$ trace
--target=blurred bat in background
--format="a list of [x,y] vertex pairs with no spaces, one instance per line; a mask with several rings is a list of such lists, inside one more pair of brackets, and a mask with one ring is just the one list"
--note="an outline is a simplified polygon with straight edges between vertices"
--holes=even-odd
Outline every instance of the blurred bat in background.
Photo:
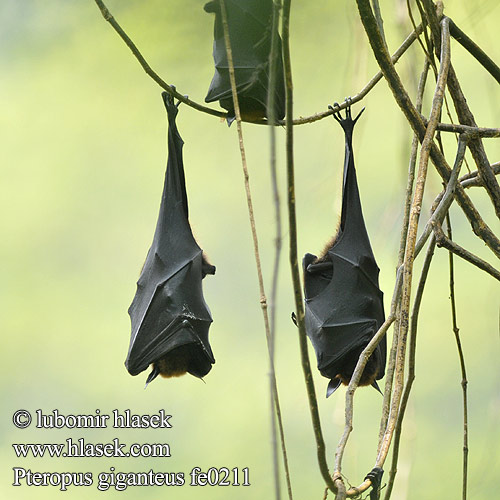
[[[384,321],[383,296],[378,284],[379,269],[373,255],[363,218],[354,164],[352,141],[353,128],[361,113],[353,121],[349,105],[344,119],[339,112],[333,116],[341,125],[345,133],[345,157],[343,179],[343,193],[340,225],[336,234],[320,257],[308,253],[304,256],[303,263],[305,294],[305,321],[306,331],[316,352],[318,367],[322,375],[330,379],[327,391],[327,398],[343,383],[348,385],[360,355]],[[384,376],[386,357],[386,338],[384,337],[368,360],[358,385],[371,385],[381,392],[376,381]]]
[[137,284],[137,290],[129,311],[132,327],[129,350],[125,364],[131,376],[139,374],[152,364],[152,370],[147,380],[146,385],[160,374],[165,377],[179,376],[187,372],[200,378],[207,374],[215,361],[208,339],[209,328],[212,318],[202,293],[202,280],[206,275],[215,273],[215,267],[208,263],[193,236],[188,220],[188,207],[182,153],[183,142],[178,132],[175,121],[178,109],[170,95],[164,92],[162,96],[167,110],[168,120],[168,160],[159,215],[153,241]]
[[[273,8],[273,0],[225,0],[228,23],[228,28],[233,61],[238,99],[241,114],[244,119],[259,119],[267,117],[267,100],[268,94]],[[219,0],[212,0],[204,6],[206,12],[215,13],[213,57],[215,64],[215,73],[205,100],[207,102],[219,101],[221,106],[228,111],[228,124],[234,120],[235,114],[230,81],[228,63]],[[278,44],[276,59],[275,114],[275,119],[283,119],[285,115],[285,90],[281,40],[278,33],[276,33]]]

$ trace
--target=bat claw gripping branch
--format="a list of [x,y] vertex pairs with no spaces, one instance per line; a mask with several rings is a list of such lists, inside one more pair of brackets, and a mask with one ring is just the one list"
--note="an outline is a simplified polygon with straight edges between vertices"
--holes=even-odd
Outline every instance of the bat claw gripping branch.
[[381,467],[374,467],[367,475],[365,478],[370,480],[372,484],[372,489],[370,495],[370,500],[379,500],[380,488],[381,482],[384,471]]
[[349,128],[353,128],[355,124],[365,109],[365,107],[363,107],[356,117],[357,118],[352,119],[351,106],[352,101],[351,97],[345,98],[346,107],[345,110],[346,115],[344,119],[339,110],[335,112],[335,108],[339,108],[339,104],[335,101],[333,105],[329,105],[328,108],[333,111],[334,111],[333,115],[334,119],[340,123],[345,131],[345,125],[349,125]]

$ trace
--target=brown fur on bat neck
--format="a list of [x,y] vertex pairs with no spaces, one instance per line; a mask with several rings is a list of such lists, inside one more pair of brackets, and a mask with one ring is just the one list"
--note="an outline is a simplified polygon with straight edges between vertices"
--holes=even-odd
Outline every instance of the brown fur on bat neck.
[[330,261],[330,256],[329,258],[328,252],[336,242],[341,234],[340,221],[338,222],[334,235],[330,239],[325,245],[322,251],[316,258],[311,264],[316,264]]

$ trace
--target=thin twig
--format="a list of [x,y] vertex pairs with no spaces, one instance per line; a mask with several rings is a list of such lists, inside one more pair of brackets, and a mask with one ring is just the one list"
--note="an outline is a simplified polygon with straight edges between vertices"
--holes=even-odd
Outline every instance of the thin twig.
[[[412,142],[408,172],[403,221],[400,236],[400,246],[396,270],[403,265],[407,237],[415,172],[418,147],[418,137],[414,134]],[[392,345],[387,369],[384,396],[382,415],[379,434],[379,447],[380,445],[386,428],[389,415],[389,408],[392,392],[392,387],[395,369],[396,353],[399,336],[400,316],[400,311],[398,307],[394,328],[393,344]],[[424,65],[419,81],[416,99],[416,109],[420,113],[422,109],[423,97],[427,80],[429,65],[429,59],[425,58]]]
[[[289,500],[293,500],[293,496],[283,424],[281,416],[281,410],[274,386],[276,378],[275,371],[275,354],[276,320],[278,280],[282,243],[282,224],[281,209],[276,166],[276,127],[269,127],[270,135],[270,166],[275,215],[275,254],[272,278],[270,301],[270,338],[269,347],[271,394],[272,406],[276,400],[275,410],[277,417],[278,430],[280,438],[282,457],[288,496]],[[276,0],[273,4],[273,14],[271,30],[271,48],[269,58],[269,75],[267,105],[267,114],[270,124],[275,123],[275,94],[275,90],[277,78],[277,57],[281,58],[281,53],[278,52],[278,35],[279,13],[281,6],[281,0]],[[273,459],[275,471],[275,478],[279,477],[276,421],[271,411],[273,442]],[[280,499],[280,481],[275,480],[276,498]]]
[[446,20],[442,26],[442,49],[440,59],[440,68],[429,123],[422,144],[414,194],[410,216],[405,256],[401,305],[401,327],[396,366],[395,383],[394,393],[391,405],[391,410],[387,427],[377,460],[377,464],[383,464],[387,455],[397,419],[402,393],[406,344],[408,329],[408,319],[410,307],[410,302],[413,266],[415,255],[415,246],[428,163],[436,127],[441,110],[446,83],[450,60],[449,32]]
[[197,110],[211,115],[225,118],[227,113],[215,110],[200,104],[179,93],[174,86],[168,84],[152,69],[134,43],[121,27],[112,15],[102,0],[95,0],[105,20],[108,21],[132,52],[148,76],[149,76],[163,89],[183,103]]
[[[275,215],[275,255],[272,276],[270,302],[270,328],[269,355],[271,373],[275,373],[275,357],[276,315],[278,281],[281,250],[281,212],[276,167],[276,132],[275,127],[269,127],[270,139],[270,169]],[[277,47],[277,34],[279,13],[277,4],[273,2],[273,9],[271,31],[271,48],[269,58],[269,74],[267,100],[267,113],[270,123],[275,123],[275,86],[277,69],[276,65]],[[275,495],[277,500],[281,498],[279,475],[278,453],[276,421],[271,410],[271,416],[273,463],[275,478]],[[284,444],[283,431],[281,427],[280,428],[282,450],[285,467],[287,471],[286,476],[289,495],[291,495],[291,488],[288,467],[288,462]],[[270,378],[271,386],[271,408],[274,404],[273,378],[271,374]]]
[[[467,500],[467,494],[468,459],[468,414],[467,391],[467,378],[464,354],[463,353],[457,321],[457,315],[455,297],[454,274],[454,263],[453,254],[450,250],[449,254],[450,292],[450,300],[452,320],[452,327],[457,346],[462,377],[461,382],[463,397],[463,420],[464,424],[463,439],[463,455],[462,488],[462,500]],[[450,217],[448,212],[446,220],[448,237],[452,241],[452,231]]]
[[450,23],[450,34],[455,39],[485,68],[498,83],[500,83],[500,67],[476,44],[452,21]]
[[411,320],[409,340],[408,365],[408,373],[406,382],[401,400],[400,408],[394,433],[394,438],[391,468],[389,474],[385,496],[385,500],[389,500],[391,495],[397,470],[401,434],[404,416],[415,376],[416,340],[418,319],[422,298],[436,243],[434,235],[433,235],[429,244],[427,252],[424,261],[418,286],[416,291]]
[[416,254],[419,253],[422,248],[425,244],[429,235],[431,234],[434,222],[442,223],[453,201],[456,187],[461,166],[463,162],[468,138],[464,133],[459,138],[458,146],[455,163],[444,193],[439,202],[436,209],[427,223],[415,247]]
[[[413,105],[392,63],[378,31],[376,21],[371,10],[368,0],[356,0],[361,19],[376,59],[380,67],[398,105],[406,117],[410,125],[421,141],[424,139],[426,128],[419,114]],[[474,233],[483,240],[496,256],[500,257],[500,240],[484,221],[461,186],[458,184],[456,194],[457,201],[470,223]],[[433,144],[431,148],[430,156],[440,176],[446,181],[449,177],[451,170],[445,159],[437,146]]]
[[[446,132],[459,133],[468,133],[477,137],[486,138],[496,138],[500,137],[500,128],[493,128],[475,127],[466,125],[447,123],[438,123],[437,128],[438,130]],[[427,126],[427,122],[424,118],[424,122]]]
[[[415,31],[416,25],[411,7],[410,0],[406,0],[407,6],[407,10],[409,15],[410,21]],[[425,58],[430,62],[432,59],[431,55],[428,52],[422,41],[418,35],[418,41],[425,55]]]
[[[500,217],[500,187],[491,169],[484,147],[480,138],[473,138],[469,141],[468,145],[478,169],[483,179],[485,188],[495,209],[497,217]],[[477,127],[474,116],[468,105],[467,101],[463,93],[458,79],[452,66],[450,66],[448,86],[450,94],[453,100],[456,112],[459,120],[461,124]],[[439,20],[433,4],[432,0],[423,0],[424,8],[429,21],[434,40],[436,52],[440,49],[439,30]]]
[[436,220],[433,225],[433,229],[436,236],[437,245],[440,247],[444,247],[480,269],[481,269],[500,281],[500,271],[495,268],[490,264],[454,242],[445,235],[440,224]]
[[[463,188],[467,188],[475,186],[483,186],[484,184],[477,170],[462,177],[459,181]],[[496,175],[500,174],[500,162],[497,163],[493,164],[492,163],[491,168],[494,174]]]
[[318,463],[321,474],[328,488],[333,492],[338,491],[330,475],[326,458],[325,444],[321,428],[317,401],[308,352],[307,338],[305,329],[303,301],[298,260],[297,241],[296,206],[295,189],[293,143],[293,125],[292,121],[293,111],[293,86],[290,49],[290,33],[289,28],[290,18],[291,0],[284,0],[283,5],[282,30],[283,54],[286,94],[286,158],[287,170],[289,237],[289,255],[294,295],[302,365],[308,398],[310,411],[316,443]]
[[[242,165],[249,218],[254,248],[254,252],[256,263],[260,294],[260,302],[264,320],[267,344],[270,355],[270,365],[271,391],[274,402],[274,409],[279,423],[280,429],[283,429],[281,415],[278,392],[271,346],[272,346],[271,334],[267,303],[263,278],[257,234],[248,171],[243,136],[241,116],[236,87],[236,82],[229,33],[225,0],[220,0],[221,15],[228,63],[233,102],[234,106]],[[278,471],[276,468],[275,473],[275,483],[279,483]],[[276,490],[279,491],[279,486],[276,486]]]
[[[347,107],[348,103],[344,100],[341,104],[336,104],[331,108],[307,117],[303,117],[293,120],[293,125],[300,125],[314,122],[334,114]],[[400,58],[414,42],[423,29],[422,23],[410,34],[409,34],[402,44],[394,53],[391,58],[392,63],[395,65]],[[383,74],[380,70],[363,88],[360,92],[355,95],[350,97],[350,101],[351,105],[362,100],[376,85],[383,77]],[[279,122],[280,124],[284,124],[284,122]]]
[[374,14],[378,24],[379,30],[383,39],[387,46],[383,25],[383,20],[380,7],[379,0],[371,0],[372,2]]

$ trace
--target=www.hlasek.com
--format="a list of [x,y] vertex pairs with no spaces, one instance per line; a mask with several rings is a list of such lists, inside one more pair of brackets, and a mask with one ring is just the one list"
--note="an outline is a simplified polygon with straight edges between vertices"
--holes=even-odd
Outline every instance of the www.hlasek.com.
[[65,443],[53,444],[41,444],[37,443],[17,444],[12,444],[15,453],[18,458],[35,457],[65,458],[82,457],[109,457],[171,457],[170,446],[165,443],[144,444],[136,443],[131,444],[127,449],[126,443],[120,443],[119,439],[115,438],[109,443],[96,443],[86,442],[82,437],[75,442],[70,437]]
[[[236,468],[230,469],[226,467],[217,468],[212,467],[205,471],[198,467],[194,467],[186,478],[184,472],[156,472],[151,469],[149,472],[116,472],[114,467],[110,467],[110,472],[102,472],[97,475],[97,490],[106,491],[112,488],[118,491],[123,491],[130,487],[139,486],[183,486],[187,484],[191,486],[250,486],[249,477],[249,471],[247,467],[242,469]],[[34,472],[18,467],[14,467],[14,481],[13,486],[57,486],[61,491],[65,491],[71,486],[92,486],[94,482],[93,472],[61,472]]]

